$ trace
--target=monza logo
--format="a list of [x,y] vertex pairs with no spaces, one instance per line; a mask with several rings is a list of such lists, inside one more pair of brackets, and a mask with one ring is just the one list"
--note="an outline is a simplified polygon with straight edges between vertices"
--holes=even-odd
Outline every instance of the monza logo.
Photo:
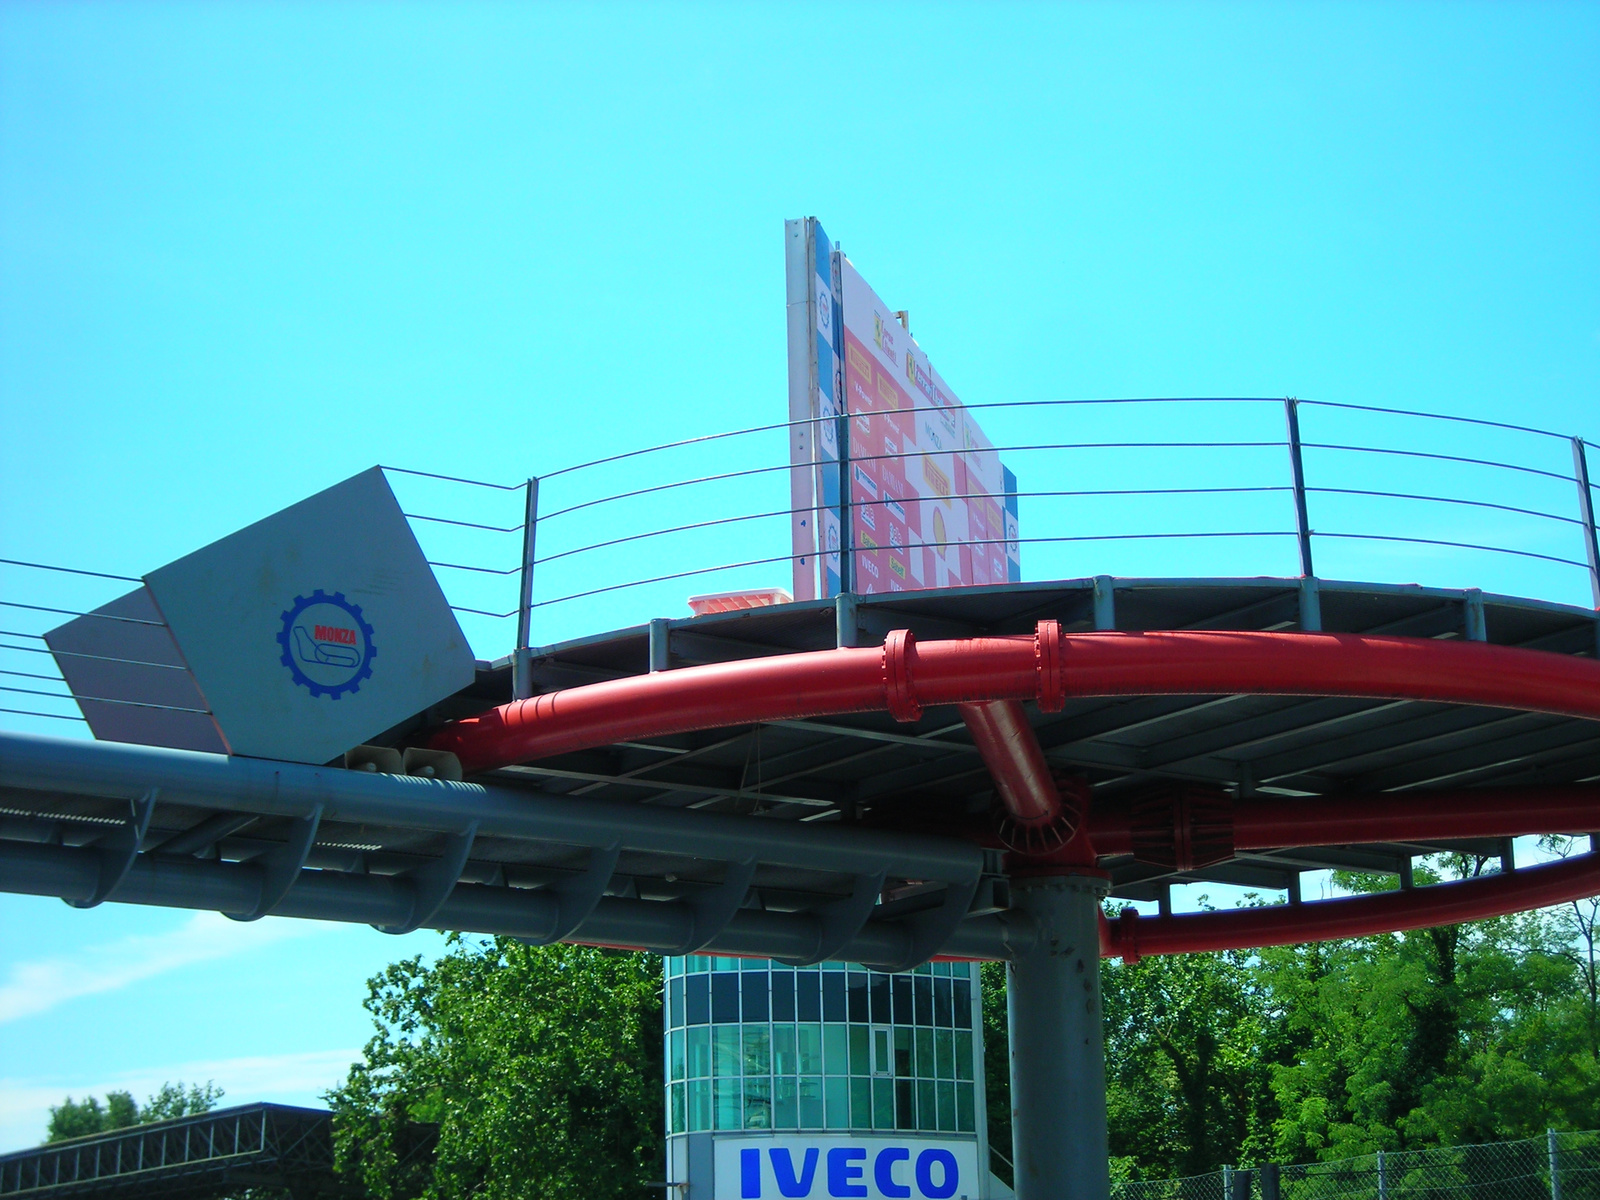
[[281,663],[288,668],[294,683],[307,689],[313,697],[336,699],[359,690],[362,680],[372,677],[372,659],[377,656],[373,628],[364,618],[361,608],[337,591],[330,594],[318,588],[310,597],[297,596],[292,606],[281,614],[282,626],[277,636]]

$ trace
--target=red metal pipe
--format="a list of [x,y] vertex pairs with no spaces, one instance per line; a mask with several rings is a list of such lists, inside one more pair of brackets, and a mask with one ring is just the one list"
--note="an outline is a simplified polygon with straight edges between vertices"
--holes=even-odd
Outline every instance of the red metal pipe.
[[1590,853],[1567,861],[1471,880],[1341,899],[1216,912],[1145,918],[1127,909],[1120,919],[1102,923],[1101,947],[1103,956],[1120,956],[1131,961],[1150,955],[1243,949],[1348,938],[1483,919],[1576,900],[1600,893],[1600,854]]
[[[1233,847],[1240,850],[1464,838],[1496,838],[1549,833],[1588,833],[1600,827],[1600,785],[1575,785],[1537,788],[1508,788],[1413,792],[1347,794],[1298,799],[1282,797],[1242,799],[1233,802]],[[1099,806],[1089,816],[1087,832],[1101,855],[1133,853],[1132,810],[1126,806]]]
[[[958,710],[994,780],[996,791],[1009,815],[1021,827],[1039,827],[1053,824],[1062,814],[1062,801],[1037,738],[1019,700],[1001,700],[958,706]],[[1076,829],[1078,814],[1074,813],[1065,832],[1068,836]]]
[[440,728],[428,744],[457,754],[468,772],[624,741],[738,724],[886,709],[901,720],[915,720],[924,706],[1035,699],[1056,708],[1064,697],[1178,694],[1269,694],[1404,699],[1492,706],[1600,720],[1600,661],[1473,642],[1329,633],[1192,631],[1061,633],[1055,622],[1040,622],[1038,634],[916,643],[909,633],[896,630],[881,649],[848,648],[693,667],[589,685],[518,701]]

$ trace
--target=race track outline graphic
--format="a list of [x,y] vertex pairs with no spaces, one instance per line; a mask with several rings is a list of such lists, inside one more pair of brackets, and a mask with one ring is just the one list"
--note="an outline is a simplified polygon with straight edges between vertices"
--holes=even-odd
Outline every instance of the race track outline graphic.
[[362,681],[372,676],[372,661],[376,656],[373,627],[366,621],[361,609],[339,592],[328,593],[318,588],[310,597],[297,596],[293,605],[282,613],[282,629],[276,637],[281,649],[280,660],[289,670],[294,683],[307,689],[313,697],[335,699],[358,692]]

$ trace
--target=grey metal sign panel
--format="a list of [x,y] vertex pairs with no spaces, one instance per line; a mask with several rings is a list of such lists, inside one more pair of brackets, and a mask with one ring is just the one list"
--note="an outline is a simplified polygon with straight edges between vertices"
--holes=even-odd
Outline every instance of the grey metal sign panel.
[[373,468],[149,574],[145,581],[206,701],[230,753],[314,763],[326,762],[467,686],[475,676],[473,655],[380,469]]
[[206,709],[205,701],[146,587],[141,587],[45,634],[45,641],[96,739],[222,753],[226,747]]

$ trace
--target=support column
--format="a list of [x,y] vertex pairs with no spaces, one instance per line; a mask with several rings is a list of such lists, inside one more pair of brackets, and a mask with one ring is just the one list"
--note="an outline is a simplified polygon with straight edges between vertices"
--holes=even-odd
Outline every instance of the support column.
[[1013,880],[1013,906],[1031,913],[1041,933],[1034,948],[1008,965],[1008,999],[1015,1190],[1019,1200],[1109,1200],[1109,1183],[1104,1040],[1100,985],[1099,912],[1108,881],[1096,876],[1074,874]]

